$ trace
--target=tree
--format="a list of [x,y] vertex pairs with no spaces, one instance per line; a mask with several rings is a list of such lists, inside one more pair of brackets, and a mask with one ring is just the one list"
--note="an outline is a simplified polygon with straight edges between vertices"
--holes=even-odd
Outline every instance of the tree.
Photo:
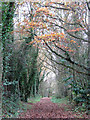
[[[34,97],[38,94],[39,82],[39,78],[40,74],[38,70],[37,60],[38,54],[38,48],[34,46],[30,45],[26,45],[34,39],[34,34],[35,32],[32,27],[30,27],[28,28],[28,32],[29,32],[27,36],[26,32],[27,34],[27,31],[24,31],[24,35],[23,33],[22,35],[23,31],[20,29],[25,27],[23,26],[25,25],[21,26],[23,25],[19,26],[18,30],[16,29],[11,33],[16,32],[16,36],[18,32],[19,32],[19,33],[22,37],[20,38],[21,44],[21,45],[18,50],[16,50],[17,59],[16,62],[17,63],[16,66],[16,78],[19,82],[20,98],[23,101],[27,102],[27,100],[32,94]],[[23,5],[28,7],[26,8],[30,8],[27,10],[28,14],[24,14],[24,19],[26,15],[27,15],[27,18],[29,22],[33,19],[33,8],[31,3],[27,3]],[[16,46],[18,43],[18,38],[16,41]],[[20,9],[22,10],[22,6]],[[21,12],[20,10],[19,12]],[[20,24],[22,24],[21,22]],[[25,19],[24,20],[25,22]]]
[[3,114],[6,115],[4,114],[8,115],[8,113],[12,113],[14,114],[18,108],[17,106],[18,96],[17,92],[18,90],[18,83],[15,79],[14,68],[15,61],[13,45],[14,39],[12,34],[11,36],[11,32],[13,29],[13,20],[15,8],[15,3],[13,2],[2,2],[2,41],[3,51],[2,49],[3,57],[3,62],[2,79],[3,90],[2,95],[2,100]]
[[[30,28],[33,29],[34,33],[33,32],[34,37],[35,38],[26,45],[29,45],[38,46],[38,48],[44,48],[50,54],[44,54],[52,63],[57,64],[56,70],[57,69],[59,72],[59,67],[63,66],[61,67],[67,68],[68,73],[65,75],[69,77],[63,80],[66,82],[67,82],[70,87],[72,93],[74,93],[74,102],[75,100],[77,104],[81,102],[87,104],[89,100],[89,96],[88,91],[89,91],[88,84],[89,77],[90,75],[88,71],[89,70],[88,63],[89,65],[88,59],[89,53],[87,53],[87,45],[89,45],[90,43],[87,39],[89,37],[88,22],[87,23],[88,18],[87,14],[87,10],[89,10],[88,2],[73,2],[67,3],[69,2],[63,3],[57,1],[49,2],[44,1],[46,2],[42,3],[36,2],[29,2],[32,3],[34,9],[34,13],[33,17],[31,15],[30,18],[30,22],[26,17],[23,22],[24,24],[22,25],[21,23],[19,24],[21,28],[21,32],[25,34],[26,33],[29,35],[31,35]],[[83,58],[83,62],[81,62],[81,58]],[[51,66],[52,66],[52,64],[48,64]],[[83,47],[83,46],[85,46],[84,50]],[[47,61],[44,62],[48,63]],[[82,50],[82,51],[80,50],[81,48]],[[88,81],[87,79],[88,77]]]

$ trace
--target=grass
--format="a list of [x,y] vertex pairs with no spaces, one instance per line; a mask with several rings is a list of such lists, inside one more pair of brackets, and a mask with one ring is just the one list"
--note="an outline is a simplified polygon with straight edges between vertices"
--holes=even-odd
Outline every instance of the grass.
[[68,100],[65,96],[65,98],[57,98],[53,96],[51,100],[53,103],[60,103],[63,104],[61,103],[67,104]]
[[28,99],[28,103],[35,103],[39,102],[42,97],[41,96],[37,96],[35,97],[30,97],[30,99]]

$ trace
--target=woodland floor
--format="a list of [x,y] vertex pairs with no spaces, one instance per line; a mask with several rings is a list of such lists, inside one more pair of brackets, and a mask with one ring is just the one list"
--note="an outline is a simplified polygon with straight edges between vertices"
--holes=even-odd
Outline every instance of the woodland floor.
[[[68,106],[64,104],[60,104],[60,107],[58,104],[54,103],[52,103],[50,99],[52,98],[45,97],[41,99],[40,102],[30,104],[33,106],[32,107],[32,108],[27,110],[27,111],[20,114],[19,117],[20,118],[78,118],[78,114],[75,113],[69,110],[67,111],[65,108]],[[84,118],[88,118],[90,117],[84,114],[83,117]],[[27,103],[29,104],[31,103]]]

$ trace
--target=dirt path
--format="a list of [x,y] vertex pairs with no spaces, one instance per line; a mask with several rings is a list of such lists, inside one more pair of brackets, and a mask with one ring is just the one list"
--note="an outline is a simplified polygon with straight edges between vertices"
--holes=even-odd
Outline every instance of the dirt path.
[[71,114],[73,113],[70,111],[65,111],[63,104],[60,108],[56,103],[52,103],[50,100],[50,98],[46,97],[45,97],[40,100],[41,101],[32,105],[32,109],[26,111],[28,112],[20,114],[20,116],[18,117],[23,118],[74,118],[78,115],[75,114]]

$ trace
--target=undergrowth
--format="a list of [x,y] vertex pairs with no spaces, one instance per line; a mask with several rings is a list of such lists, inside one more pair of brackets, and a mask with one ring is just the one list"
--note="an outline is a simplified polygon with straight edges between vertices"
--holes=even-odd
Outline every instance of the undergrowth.
[[34,103],[39,102],[42,97],[41,96],[37,96],[35,97],[31,97],[28,99],[28,103]]
[[30,106],[32,105],[27,103],[36,103],[36,102],[40,101],[41,97],[42,96],[37,96],[35,97],[30,97],[30,99],[28,99],[28,102],[23,102],[19,100],[15,103],[15,102],[8,99],[9,100],[3,100],[3,106],[2,104],[3,110],[2,117],[5,118],[18,118],[18,116],[21,112],[25,112],[28,110],[26,109],[31,109],[32,106]]

